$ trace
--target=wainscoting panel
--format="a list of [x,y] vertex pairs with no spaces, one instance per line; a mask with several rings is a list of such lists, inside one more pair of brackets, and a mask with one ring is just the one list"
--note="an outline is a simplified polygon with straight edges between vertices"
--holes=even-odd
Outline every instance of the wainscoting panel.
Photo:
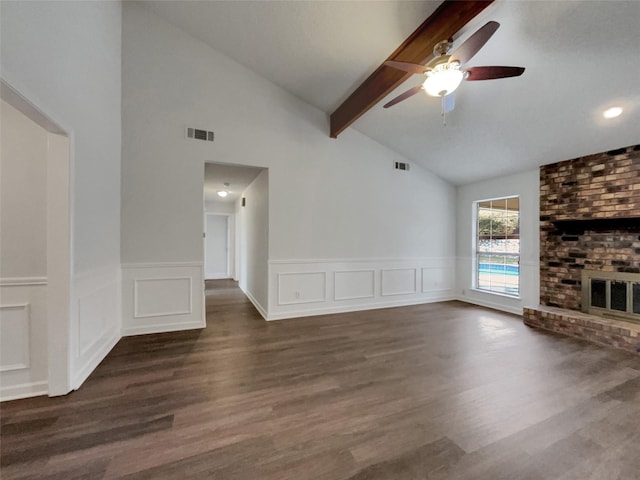
[[452,288],[454,277],[454,272],[448,269],[439,267],[424,267],[421,269],[422,283],[422,292],[425,293],[430,292],[447,291]]
[[75,275],[74,282],[71,321],[72,340],[71,345],[71,363],[72,367],[71,384],[73,389],[79,388],[85,380],[110,351],[121,337],[121,272],[118,266],[92,270]]
[[29,369],[30,361],[30,311],[28,303],[20,305],[0,305],[0,372]]
[[0,401],[10,400],[38,395],[48,394],[47,323],[47,297],[47,279],[43,277],[5,278],[0,280]]
[[371,270],[340,271],[334,272],[334,298],[336,301],[343,300],[351,300],[369,298],[375,297],[375,270]]
[[453,274],[455,266],[455,258],[420,258],[416,259],[337,259],[303,260],[273,260],[269,262],[269,303],[267,319],[273,320],[314,315],[372,309],[448,300],[453,299]]
[[193,310],[192,305],[193,290],[191,277],[178,277],[174,278],[134,279],[134,318],[158,317],[162,316],[187,315],[191,314]]
[[415,294],[417,290],[417,270],[414,268],[397,268],[395,269],[383,269],[381,272],[381,295],[385,296],[394,295],[402,295]]
[[326,272],[311,272],[309,273],[284,273],[278,274],[278,304],[283,305],[324,302],[326,299]]
[[123,264],[123,322],[122,335],[132,335],[201,328],[205,328],[203,263],[197,262],[177,263]]

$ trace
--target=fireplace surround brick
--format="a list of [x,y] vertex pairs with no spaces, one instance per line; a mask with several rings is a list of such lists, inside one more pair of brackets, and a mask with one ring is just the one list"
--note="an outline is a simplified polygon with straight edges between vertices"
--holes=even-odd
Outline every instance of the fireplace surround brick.
[[[640,348],[638,333],[640,325],[623,321],[613,320],[581,313],[581,277],[583,269],[611,272],[640,273],[640,232],[637,227],[640,216],[640,144],[543,166],[540,170],[540,306],[525,309],[524,320],[527,325],[542,328],[635,352]],[[620,219],[615,228],[594,228],[592,224],[583,231],[572,231],[566,227],[568,221],[590,221]]]
[[592,270],[640,273],[640,232],[620,230],[600,231],[588,230],[581,234],[567,233],[558,230],[552,222],[562,220],[575,220],[640,217],[640,145],[636,145],[540,167],[540,248],[541,252],[540,273],[540,301],[542,305],[578,310],[581,306],[581,270],[585,268]]

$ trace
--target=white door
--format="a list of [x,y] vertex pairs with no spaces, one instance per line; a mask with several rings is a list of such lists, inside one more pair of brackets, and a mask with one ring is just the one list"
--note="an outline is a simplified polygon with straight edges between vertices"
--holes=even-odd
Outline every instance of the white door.
[[229,248],[228,241],[228,233],[229,217],[225,215],[220,215],[208,214],[206,224],[205,259],[205,275],[206,279],[214,279],[229,278],[229,271],[228,252]]

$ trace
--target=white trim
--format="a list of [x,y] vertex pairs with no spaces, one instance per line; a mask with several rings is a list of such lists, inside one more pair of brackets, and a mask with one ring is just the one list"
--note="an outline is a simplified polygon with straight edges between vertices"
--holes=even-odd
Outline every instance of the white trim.
[[48,285],[48,277],[2,277],[0,280],[0,287],[25,286],[29,286]]
[[[278,305],[284,305],[301,304],[314,303],[327,302],[327,277],[326,272],[322,271],[317,271],[309,272],[303,271],[305,272],[283,272],[277,273],[278,299]],[[316,299],[296,301],[283,302],[281,299],[281,294],[282,290],[281,285],[281,277],[285,276],[306,275],[316,275],[319,274],[323,276],[323,291],[322,298]]]
[[176,322],[178,323],[163,324],[154,324],[135,327],[130,327],[122,329],[122,336],[129,336],[146,334],[161,333],[176,331],[199,329],[203,329],[206,327],[206,323],[196,322]]
[[20,399],[37,396],[46,395],[48,394],[48,382],[46,381],[41,381],[21,384],[12,386],[0,387],[0,402]]
[[[23,350],[25,357],[25,362],[8,365],[0,365],[0,372],[16,371],[21,370],[27,370],[30,368],[31,358],[30,350],[31,328],[31,322],[30,303],[22,303],[20,304],[0,305],[0,310],[15,309],[24,310],[25,322],[23,322],[23,333],[24,341]],[[0,316],[0,321],[4,318]]]
[[[338,270],[334,271],[334,279],[333,277],[334,285],[334,301],[357,300],[355,299],[374,298],[375,296],[375,280],[376,276],[375,273],[375,269],[356,269],[354,270]],[[337,293],[336,282],[337,275],[344,273],[371,273],[371,287],[372,292],[371,295],[360,295],[348,297],[349,296],[342,297],[338,297]]]
[[409,262],[418,263],[438,261],[453,261],[457,258],[454,256],[449,257],[399,257],[377,258],[336,258],[314,259],[277,259],[268,261],[268,265],[289,264],[301,264],[324,263],[346,263],[365,262],[374,263],[397,262]]
[[[120,332],[113,332],[105,341],[104,336],[99,339],[103,341],[102,346],[98,345],[93,355],[87,360],[82,368],[77,369],[73,379],[72,388],[74,390],[80,387],[88,377],[119,341],[121,337]],[[94,343],[94,345],[100,343],[99,341]]]
[[188,267],[192,267],[203,268],[203,262],[199,261],[191,261],[189,262],[162,262],[152,263],[148,262],[138,263],[124,263],[120,266],[124,269],[153,268],[165,268]]
[[415,305],[432,303],[455,300],[452,295],[433,295],[435,296],[398,300],[383,302],[370,303],[355,305],[344,305],[321,308],[310,310],[306,310],[278,313],[270,315],[266,319],[269,321],[273,321],[289,319],[340,313],[344,313],[356,311],[364,311]]
[[252,296],[250,292],[246,290],[240,285],[239,287],[254,306],[256,309],[265,320],[270,320],[269,316],[267,312],[257,300]]
[[523,313],[523,307],[519,306],[509,306],[493,302],[487,301],[482,299],[472,298],[465,296],[459,295],[455,299],[462,302],[480,306],[513,314],[521,316]]
[[[417,284],[417,268],[410,268],[399,268],[381,269],[381,290],[380,295],[383,296],[406,295],[418,293]],[[413,269],[413,291],[398,292],[390,293],[385,293],[384,273],[392,271],[409,271]]]
[[[193,281],[191,276],[177,276],[175,277],[138,278],[133,279],[134,288],[133,297],[133,318],[143,318],[182,315],[193,314]],[[165,280],[188,280],[189,284],[189,306],[187,311],[172,311],[149,314],[140,314],[138,307],[138,284],[142,282],[167,281]]]
[[205,274],[204,278],[205,282],[207,280],[230,279],[231,278],[229,274],[225,273],[207,273],[209,274]]

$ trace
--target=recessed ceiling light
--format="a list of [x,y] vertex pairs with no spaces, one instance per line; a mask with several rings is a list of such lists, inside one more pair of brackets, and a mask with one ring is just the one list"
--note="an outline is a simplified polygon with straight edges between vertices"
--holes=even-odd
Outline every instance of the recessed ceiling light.
[[227,196],[228,194],[228,192],[226,191],[219,191],[218,190],[217,195],[223,198]]
[[603,112],[603,116],[607,119],[611,119],[620,116],[623,111],[624,110],[620,107],[611,107]]

